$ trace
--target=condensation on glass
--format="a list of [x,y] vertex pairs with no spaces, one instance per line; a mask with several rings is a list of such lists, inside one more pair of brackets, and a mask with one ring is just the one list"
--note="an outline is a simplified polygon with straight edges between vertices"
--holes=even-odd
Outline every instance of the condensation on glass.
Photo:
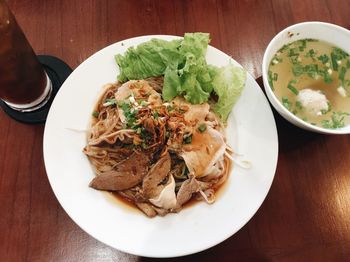
[[25,112],[35,110],[43,106],[49,100],[52,90],[51,82],[43,68],[39,62],[32,48],[7,5],[5,1],[0,0],[0,98],[8,105],[14,109]]

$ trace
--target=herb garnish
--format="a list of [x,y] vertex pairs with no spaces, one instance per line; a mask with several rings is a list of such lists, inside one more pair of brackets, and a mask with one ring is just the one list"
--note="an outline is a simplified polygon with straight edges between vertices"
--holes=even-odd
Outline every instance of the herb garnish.
[[337,71],[339,66],[338,61],[342,61],[340,60],[344,59],[350,55],[341,49],[336,47],[334,47],[331,53],[331,58],[332,66],[333,70]]
[[328,71],[329,70],[325,68],[324,70],[319,70],[318,73],[320,75],[323,77],[324,82],[328,84],[332,82],[333,80],[331,76]]
[[301,45],[299,47],[299,51],[303,52],[306,47],[306,44],[307,40],[305,39],[301,40],[300,39],[300,43]]
[[205,130],[206,132],[207,127],[205,123],[203,123],[199,125],[198,129],[202,134]]
[[298,48],[292,48],[288,50],[288,57],[300,56],[299,55]]
[[103,104],[103,106],[107,106],[116,105],[117,103],[116,99],[106,99]]
[[282,58],[278,57],[278,55],[275,55],[272,60],[272,63],[270,64],[274,65],[282,62],[283,61]]
[[282,102],[283,106],[287,108],[289,110],[291,110],[291,105],[292,105],[288,98],[289,97],[284,97],[286,96],[282,97]]
[[137,119],[136,116],[138,112],[138,110],[136,110],[133,108],[132,108],[130,104],[124,102],[121,106],[120,106],[124,113],[124,115],[126,119],[127,123],[127,127],[131,128],[135,128],[135,123]]
[[295,104],[296,108],[300,110],[303,110],[303,107],[300,101],[296,101]]
[[340,69],[338,78],[340,78],[338,79],[342,81],[342,83],[343,83],[345,79],[345,75],[347,70],[345,66],[344,68],[343,65]]
[[294,79],[292,80],[288,83],[287,88],[296,95],[300,94],[299,93],[299,91],[292,85],[298,82],[296,81],[298,80]]
[[190,144],[192,141],[192,135],[186,137],[185,136],[183,140],[185,144]]
[[325,55],[322,55],[316,58],[319,60],[319,62],[320,60],[322,64],[326,64],[330,59],[328,55],[324,54]]
[[274,91],[273,78],[272,73],[273,72],[269,70],[268,73],[268,81],[270,86],[273,91]]
[[99,116],[99,112],[98,111],[94,111],[92,114],[93,117],[98,118]]
[[333,129],[340,128],[344,127],[345,125],[344,121],[345,117],[350,115],[349,113],[345,112],[333,112],[333,113],[330,120],[323,120],[321,123],[321,125],[325,128]]
[[316,53],[314,49],[310,49],[305,55],[305,57],[309,58],[307,57],[309,57],[314,61],[316,61],[315,57],[316,55]]
[[334,71],[338,71],[338,67],[337,58],[336,54],[333,52],[331,52],[331,61],[332,67]]
[[156,110],[153,115],[153,116],[156,121],[159,117],[158,113]]
[[304,72],[310,77],[314,79],[316,79],[318,75],[318,65],[316,64],[309,64],[304,67]]
[[346,68],[349,69],[350,67],[350,60],[347,60],[346,64]]
[[297,63],[293,65],[292,69],[293,75],[297,77],[302,75],[304,73],[304,69],[302,65],[299,63]]

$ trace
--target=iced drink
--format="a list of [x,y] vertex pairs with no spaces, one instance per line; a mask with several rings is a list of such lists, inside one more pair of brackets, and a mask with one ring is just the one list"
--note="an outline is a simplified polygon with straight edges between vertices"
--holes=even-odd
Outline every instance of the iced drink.
[[0,98],[10,106],[16,109],[22,110],[20,109],[32,108],[43,102],[50,92],[50,87],[51,83],[39,62],[33,50],[8,7],[4,0],[0,0]]

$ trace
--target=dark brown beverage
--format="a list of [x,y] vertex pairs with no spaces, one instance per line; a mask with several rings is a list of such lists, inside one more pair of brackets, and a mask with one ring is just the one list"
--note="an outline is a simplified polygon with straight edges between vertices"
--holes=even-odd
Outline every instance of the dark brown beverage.
[[8,7],[4,0],[0,0],[0,98],[6,102],[14,104],[29,104],[39,99],[43,94],[45,90],[47,82],[47,77],[33,50]]

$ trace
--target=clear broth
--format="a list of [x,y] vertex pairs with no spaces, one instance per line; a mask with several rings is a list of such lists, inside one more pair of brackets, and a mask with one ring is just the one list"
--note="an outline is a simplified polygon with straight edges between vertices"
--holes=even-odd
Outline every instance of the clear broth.
[[[349,124],[350,118],[347,114],[350,112],[350,60],[349,55],[341,49],[337,48],[326,42],[312,39],[303,39],[291,43],[281,48],[275,55],[271,61],[269,67],[269,81],[276,96],[283,104],[287,109],[303,120],[315,125],[327,128],[338,128]],[[327,97],[331,110],[320,115],[311,114],[297,104],[297,96],[288,87],[289,83],[298,90],[308,88],[314,90],[319,90]],[[335,49],[340,50],[340,54],[343,54],[344,58],[332,59],[332,53]],[[343,86],[347,93],[346,97],[341,96],[336,89]],[[332,121],[343,119],[337,124]],[[332,119],[334,114],[336,114],[336,119]],[[331,80],[325,81],[329,76]],[[333,65],[336,60],[338,65]],[[345,70],[345,74],[339,73]],[[290,83],[294,79],[295,83]]]

